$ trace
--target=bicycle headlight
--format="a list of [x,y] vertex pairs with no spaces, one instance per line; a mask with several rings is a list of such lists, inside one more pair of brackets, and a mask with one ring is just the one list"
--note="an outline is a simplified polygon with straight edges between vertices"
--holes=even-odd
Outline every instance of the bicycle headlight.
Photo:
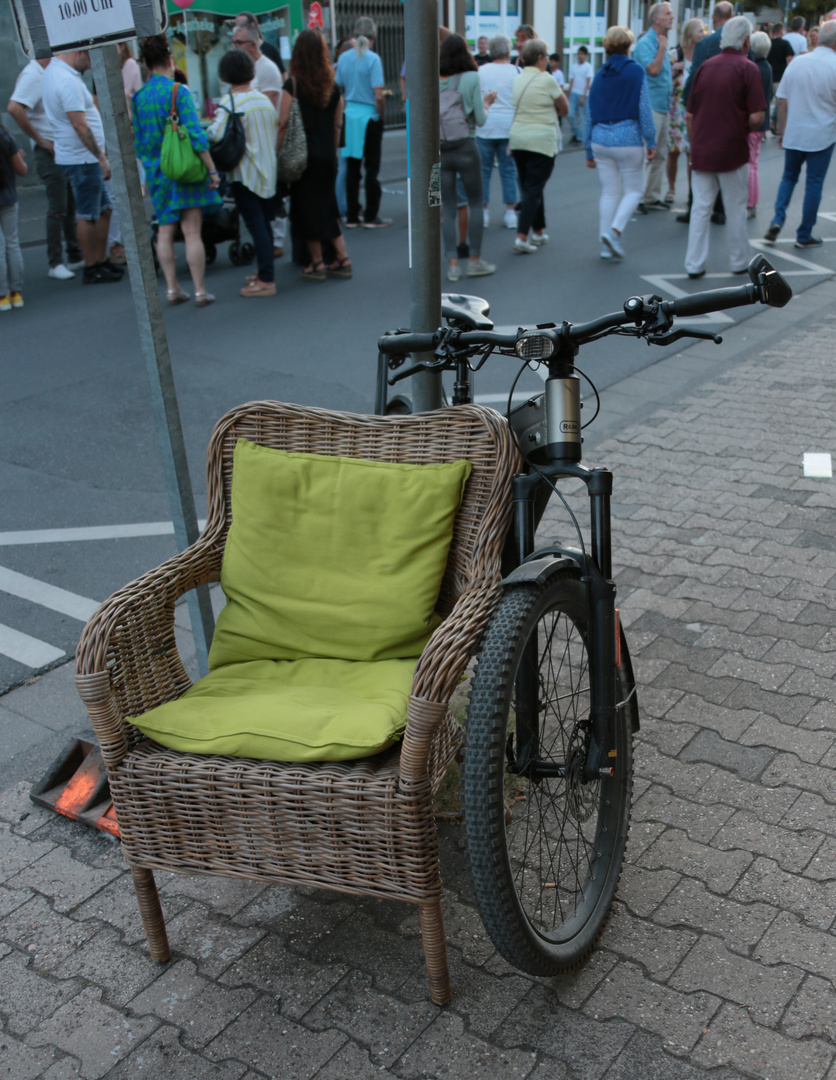
[[516,340],[515,349],[518,357],[526,361],[541,361],[550,359],[554,353],[556,347],[551,337],[538,330],[524,331]]

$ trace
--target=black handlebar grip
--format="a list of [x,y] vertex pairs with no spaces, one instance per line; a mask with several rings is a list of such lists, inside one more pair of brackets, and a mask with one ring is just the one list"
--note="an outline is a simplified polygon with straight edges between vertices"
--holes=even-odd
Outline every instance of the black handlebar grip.
[[745,306],[756,303],[760,300],[757,287],[751,283],[741,286],[707,291],[665,302],[661,305],[667,313],[680,317],[706,314],[739,306]]
[[436,333],[405,333],[394,335],[387,335],[380,338],[378,342],[379,352],[389,355],[403,355],[415,352],[433,352],[436,344]]

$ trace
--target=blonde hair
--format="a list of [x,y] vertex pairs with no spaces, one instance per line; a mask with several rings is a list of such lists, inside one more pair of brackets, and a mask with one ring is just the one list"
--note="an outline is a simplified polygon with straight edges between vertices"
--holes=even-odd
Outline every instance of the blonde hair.
[[615,53],[622,53],[626,54],[635,39],[635,35],[628,27],[617,25],[609,27],[603,39],[602,43],[605,50],[608,54]]
[[698,28],[702,27],[704,29],[703,21],[699,18],[692,18],[685,23],[681,31],[680,40],[683,49],[688,48],[695,44],[695,40]]

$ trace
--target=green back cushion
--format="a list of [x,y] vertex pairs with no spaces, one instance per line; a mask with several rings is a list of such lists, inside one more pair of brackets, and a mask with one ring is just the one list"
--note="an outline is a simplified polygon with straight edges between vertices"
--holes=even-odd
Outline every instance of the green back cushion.
[[406,710],[416,659],[362,663],[340,660],[308,659],[291,662],[251,661],[220,667],[193,685],[180,699],[157,708],[132,721],[145,735],[170,748],[184,752],[228,755],[278,761],[348,760],[367,756],[385,749],[402,734],[406,721]]
[[210,669],[248,660],[317,657],[365,661],[419,656],[438,619],[434,612],[452,538],[454,520],[471,466],[464,460],[446,464],[413,465],[280,451],[239,439],[234,451],[232,483],[232,522],[224,553],[220,580],[228,602],[219,616],[209,658]]

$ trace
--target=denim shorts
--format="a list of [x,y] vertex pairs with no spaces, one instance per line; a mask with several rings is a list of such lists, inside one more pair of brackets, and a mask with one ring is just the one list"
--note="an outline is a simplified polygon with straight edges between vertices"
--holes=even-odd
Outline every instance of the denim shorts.
[[109,194],[105,186],[101,166],[97,163],[85,163],[81,164],[60,165],[71,185],[76,203],[76,218],[95,222],[101,217],[103,212],[113,208]]

